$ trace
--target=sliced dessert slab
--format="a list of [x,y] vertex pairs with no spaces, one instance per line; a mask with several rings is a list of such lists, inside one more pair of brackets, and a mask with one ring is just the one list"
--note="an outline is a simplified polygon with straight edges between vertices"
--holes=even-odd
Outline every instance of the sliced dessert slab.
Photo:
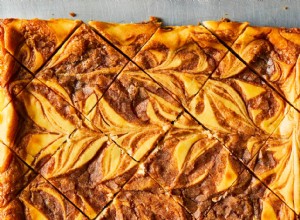
[[3,47],[23,65],[29,70],[34,73],[47,61],[56,50],[81,22],[77,20],[57,19],[45,20],[34,19],[30,20],[20,19],[4,19],[0,21],[0,45]]
[[137,169],[137,163],[103,133],[94,131],[83,127],[75,131],[68,140],[51,158],[43,167],[40,172],[47,179],[63,194],[90,218],[96,217],[101,211],[113,198],[114,194],[121,190],[121,188],[133,175]]
[[262,79],[248,68],[230,52],[228,52],[210,79],[206,83],[196,96],[191,100],[190,104],[187,108],[196,119],[213,133],[228,149],[242,161],[247,164],[258,151],[263,144],[272,133],[278,126],[284,117],[290,107],[281,97],[280,95],[262,81]]
[[182,220],[189,219],[193,219],[191,215],[180,205],[175,201],[169,193],[168,193],[144,171],[141,166],[135,175],[134,175],[117,195],[112,202],[96,219],[99,220],[135,219],[167,219],[165,220],[174,219]]
[[88,113],[97,102],[113,80],[128,62],[128,60],[111,46],[90,28],[83,23],[71,36],[51,59],[42,70],[38,73],[36,77],[43,82],[72,105],[85,115]]
[[133,61],[149,75],[175,96],[185,106],[189,101],[199,90],[204,83],[226,53],[229,50],[218,41],[216,37],[210,33],[207,29],[202,26],[175,26],[173,27],[167,27],[159,28],[151,38],[133,59]]
[[18,94],[0,114],[1,118],[6,117],[4,121],[9,124],[0,124],[4,129],[4,143],[11,149],[24,161],[34,169],[37,170],[41,167],[60,146],[77,127],[81,125],[81,121],[79,113],[65,101],[44,84],[35,78],[19,93],[18,89],[24,86],[18,85],[24,83],[22,81],[15,85],[13,91]]
[[297,219],[295,213],[271,191],[262,184],[258,179],[252,176],[246,169],[239,177],[232,187],[223,194],[216,199],[215,204],[207,214],[204,219],[206,220],[213,219],[231,219],[235,220],[242,219],[258,219],[267,220],[271,219],[286,220],[293,220]]
[[180,104],[165,90],[156,83],[146,74],[142,70],[131,71],[126,67],[109,88],[87,117],[93,129],[99,129],[103,132],[108,135],[132,156],[135,160],[140,161],[147,153],[153,149],[160,138],[171,126],[171,124],[183,110]]
[[262,181],[276,194],[290,207],[299,215],[300,213],[300,123],[300,113],[293,108],[291,108],[287,115],[259,152],[257,156],[250,162],[250,167],[257,176]]
[[232,46],[232,50],[252,68],[262,77],[264,78],[280,93],[291,103],[293,104],[300,94],[300,82],[299,78],[300,62],[300,28],[284,28],[262,27],[256,27],[248,26]]
[[243,32],[249,24],[248,22],[239,22],[231,21],[228,19],[223,19],[220,21],[203,21],[202,24],[221,40],[228,46],[230,47]]
[[66,199],[50,184],[42,177],[39,175],[22,191],[20,195],[5,207],[0,209],[0,218],[5,220],[22,219],[61,220],[88,220],[75,206]]
[[10,201],[14,199],[21,190],[26,187],[29,182],[34,178],[36,174],[22,161],[5,145],[0,141],[0,209],[6,206]]
[[148,22],[134,23],[113,23],[98,21],[90,21],[88,24],[92,27],[99,33],[130,58],[132,59],[138,52],[142,47],[151,37],[155,32],[161,25],[161,22],[156,18],[152,16]]
[[227,190],[236,180],[244,168],[238,160],[231,156],[229,151],[216,139],[196,121],[189,114],[185,113],[181,115],[167,134],[160,145],[153,151],[147,159],[144,164],[146,172],[162,186],[165,190],[169,191],[178,202],[187,208],[188,211],[197,219],[201,219],[210,208],[213,200],[221,193]]

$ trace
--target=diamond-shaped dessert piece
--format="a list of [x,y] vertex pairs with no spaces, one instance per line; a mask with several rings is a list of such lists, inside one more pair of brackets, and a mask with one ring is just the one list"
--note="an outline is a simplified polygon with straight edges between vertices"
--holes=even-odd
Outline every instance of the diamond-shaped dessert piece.
[[114,194],[121,190],[121,188],[133,175],[137,169],[137,163],[131,158],[120,148],[103,134],[84,128],[74,132],[63,146],[54,155],[45,165],[41,170],[41,174],[47,179],[63,194],[90,218],[94,218],[113,198]]
[[37,74],[37,78],[51,88],[60,95],[72,105],[76,107],[79,111],[86,115],[96,103],[113,80],[126,64],[127,64],[128,60],[100,37],[92,29],[83,23],[64,44],[60,50],[56,53],[42,70]]
[[[185,105],[196,94],[223,57],[226,53],[228,51],[226,47],[221,44],[207,29],[201,26],[180,26],[176,27],[169,27],[159,28],[151,38],[134,58],[133,61],[147,73],[168,90],[175,95],[177,99],[181,101]],[[132,70],[136,68],[129,65],[128,68]]]
[[0,208],[5,207],[29,182],[35,175],[35,173],[31,171],[27,165],[23,162],[5,145],[0,141]]
[[299,215],[300,213],[300,123],[300,113],[295,110],[292,107],[289,112],[279,126],[267,141],[265,145],[261,149],[258,155],[251,161],[250,166],[259,179],[262,181],[276,194],[290,207]]
[[18,94],[15,98],[0,114],[1,118],[5,117],[4,122],[5,121],[10,123],[5,126],[1,124],[4,128],[7,145],[25,162],[36,170],[43,165],[68,137],[75,129],[81,125],[81,121],[79,113],[58,95],[37,79],[35,79],[30,83],[19,93],[18,90],[23,82],[15,85],[13,91],[20,94]]
[[212,75],[212,78],[208,80],[201,90],[193,99],[187,109],[190,111],[193,116],[207,128],[211,130],[226,146],[234,154],[240,159],[246,163],[254,156],[262,145],[280,123],[283,119],[289,108],[287,103],[271,88],[264,83],[259,76],[254,73],[240,61],[235,59],[233,54],[229,52],[220,63],[220,65]]
[[300,87],[299,73],[300,61],[299,57],[300,53],[300,28],[289,28],[255,27],[247,27],[245,31],[243,32],[232,46],[233,50],[252,68],[261,76],[265,78],[279,93],[283,94],[288,101],[292,104],[299,97],[300,93],[299,89]]
[[131,219],[177,219],[179,220],[192,219],[192,216],[179,204],[173,199],[171,195],[164,191],[165,190],[146,173],[144,172],[143,168],[140,168],[137,173],[133,176],[123,188],[117,195],[112,202],[100,215],[96,220],[102,220]]
[[0,47],[3,47],[28,69],[34,74],[51,56],[63,42],[81,22],[77,20],[58,19],[44,20],[34,19],[30,20],[20,19],[4,19],[0,21]]
[[237,160],[232,157],[227,149],[207,131],[186,113],[183,113],[175,123],[165,137],[161,145],[158,146],[147,159],[144,164],[146,172],[152,177],[165,189],[171,192],[175,199],[183,205],[197,218],[203,217],[212,204],[212,200],[221,193],[228,189],[235,181],[244,168]]
[[292,220],[296,219],[295,213],[271,191],[267,188],[257,179],[253,176],[247,171],[244,171],[233,186],[216,200],[214,205],[207,214],[204,219],[206,220],[213,219],[260,219],[264,220],[275,219],[285,219]]
[[87,117],[93,126],[107,134],[123,148],[136,160],[140,160],[152,149],[163,134],[170,128],[171,124],[183,110],[179,103],[161,87],[142,71],[132,71],[124,70],[117,78]]
[[82,220],[87,220],[88,218],[83,215],[75,206],[66,199],[50,184],[42,177],[38,176],[22,191],[20,195],[5,207],[0,209],[0,219],[10,220],[17,219],[42,219],[65,220],[71,220],[75,219]]
[[202,22],[204,26],[208,29],[228,46],[230,47],[236,40],[249,24],[248,22],[239,22],[231,21],[228,19],[223,19],[219,21],[206,21]]
[[103,36],[130,58],[133,58],[142,47],[150,38],[161,25],[161,23],[156,17],[151,17],[148,22],[134,23],[113,23],[98,21],[90,21],[88,24],[92,27],[99,33]]

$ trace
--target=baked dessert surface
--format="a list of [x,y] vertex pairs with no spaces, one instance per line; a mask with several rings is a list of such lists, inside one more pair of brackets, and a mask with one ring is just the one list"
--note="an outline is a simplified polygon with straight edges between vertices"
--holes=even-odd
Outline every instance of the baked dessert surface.
[[298,213],[300,208],[299,205],[299,180],[300,176],[299,169],[299,162],[300,158],[299,153],[299,112],[292,108],[290,110],[278,127],[260,150],[256,157],[251,162],[249,166],[258,177],[260,179],[289,206]]
[[151,155],[147,159],[144,164],[146,172],[158,182],[162,187],[170,192],[174,199],[187,208],[188,211],[193,214],[196,219],[204,218],[205,214],[210,208],[214,199],[222,192],[228,189],[235,181],[244,168],[238,160],[230,155],[229,151],[215,138],[188,114],[185,113],[180,116],[161,143]]
[[130,58],[133,58],[143,46],[152,36],[155,32],[161,25],[161,22],[156,17],[151,17],[149,21],[145,22],[137,23],[130,23],[126,24],[112,23],[97,21],[90,21],[88,24],[103,36],[110,42],[119,49]]
[[153,18],[146,22],[135,24],[122,24],[92,21],[87,24],[81,22],[62,19],[44,21],[40,20],[4,19],[0,22],[0,219],[234,219],[299,219],[300,205],[299,88],[297,81],[299,69],[299,29],[252,27],[247,22],[207,21],[200,25],[162,27],[161,22]]
[[61,219],[65,219],[72,220],[70,219],[86,220],[88,219],[71,203],[67,200],[50,184],[42,177],[39,175],[11,202],[8,205],[1,209],[0,215],[1,219],[53,219],[57,220]]
[[231,219],[298,219],[294,212],[271,191],[267,188],[257,179],[247,171],[244,171],[240,176],[233,186],[224,194],[220,197],[218,201],[213,205],[210,211],[206,215],[205,219],[222,219],[226,218]]
[[1,184],[0,193],[0,208],[7,206],[10,201],[31,181],[36,174],[22,161],[5,145],[0,141],[0,156],[1,160],[0,169],[0,186]]
[[9,52],[12,55],[29,70],[34,73],[42,66],[55,51],[60,45],[69,35],[81,22],[77,20],[59,19],[44,20],[34,19],[30,20],[18,19],[5,19],[0,21],[1,30],[0,39],[2,47],[6,48]]
[[[299,110],[299,106],[295,106],[298,101],[299,103],[299,64],[300,44],[299,40],[300,32],[300,28],[283,28],[261,27],[256,27],[248,26],[245,30],[239,37],[231,47],[237,54],[241,58],[255,71],[288,100],[291,104]],[[218,35],[217,31],[215,35]]]
[[271,88],[257,75],[243,63],[234,57],[232,53],[228,52],[210,78],[195,97],[191,101],[187,109],[197,120],[213,132],[233,154],[246,163],[256,154],[258,150],[279,125],[282,120],[289,109],[289,105],[284,101],[278,93]]
[[143,167],[141,167],[132,178],[128,182],[120,192],[114,199],[110,205],[105,209],[97,219],[97,220],[104,219],[149,219],[153,218],[162,219],[193,219],[186,209],[178,203],[153,179],[144,171]]

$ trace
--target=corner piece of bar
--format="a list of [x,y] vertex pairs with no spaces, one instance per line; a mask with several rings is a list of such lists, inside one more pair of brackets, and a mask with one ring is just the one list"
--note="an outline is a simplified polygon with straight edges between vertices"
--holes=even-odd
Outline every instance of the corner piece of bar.
[[36,19],[29,20],[21,19],[2,19],[0,25],[0,44],[23,65],[33,73],[35,73],[48,59],[70,34],[81,22],[77,20],[57,19],[44,20]]
[[73,106],[77,108],[82,114],[87,115],[88,113],[101,97],[110,84],[129,61],[120,53],[99,36],[86,24],[82,24],[69,38],[51,59],[41,70],[36,77],[43,82],[66,100]]
[[300,94],[299,88],[300,86],[299,74],[300,60],[300,28],[258,27],[249,26],[245,30],[239,37],[232,46],[232,50],[262,77],[266,79],[269,84],[270,84],[292,104],[295,104],[296,99],[298,99]]
[[39,175],[23,190],[19,196],[6,206],[0,209],[0,219],[10,220],[17,219],[40,219],[63,220],[88,220],[77,208],[66,199],[50,184],[41,176]]

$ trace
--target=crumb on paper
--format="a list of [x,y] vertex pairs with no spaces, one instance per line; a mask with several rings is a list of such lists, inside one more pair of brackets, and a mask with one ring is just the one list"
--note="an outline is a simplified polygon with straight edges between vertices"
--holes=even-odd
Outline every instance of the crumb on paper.
[[68,14],[72,17],[76,17],[77,14],[73,12],[71,12]]

